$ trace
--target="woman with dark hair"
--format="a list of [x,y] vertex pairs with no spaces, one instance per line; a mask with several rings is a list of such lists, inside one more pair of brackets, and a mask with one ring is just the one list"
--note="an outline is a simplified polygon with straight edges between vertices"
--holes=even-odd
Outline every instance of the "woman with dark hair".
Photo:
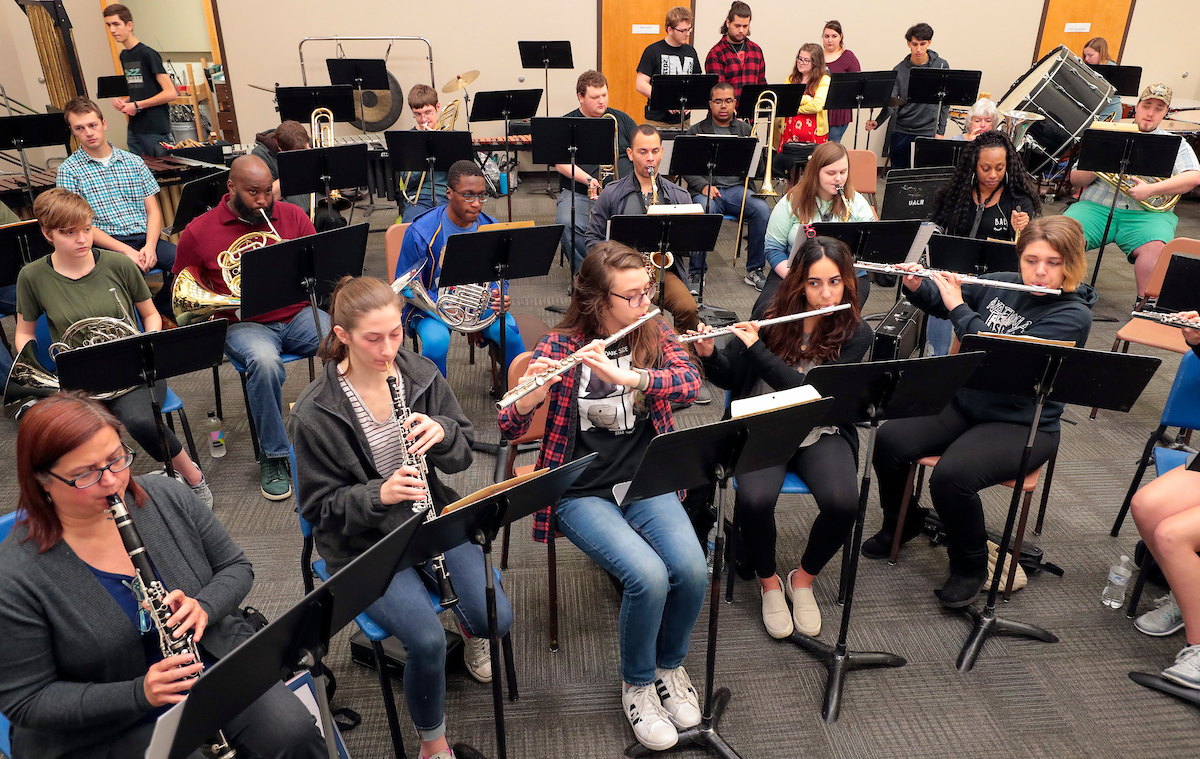
[[571,302],[563,320],[538,342],[522,382],[549,369],[576,352],[582,362],[499,412],[500,433],[512,440],[527,432],[537,408],[549,402],[546,430],[536,466],[554,468],[594,453],[597,457],[556,505],[535,515],[534,539],[545,541],[556,527],[606,571],[617,577],[624,588],[620,616],[620,671],[624,686],[622,703],[638,741],[650,749],[665,750],[678,742],[677,728],[695,727],[701,718],[698,697],[683,666],[692,630],[702,606],[707,580],[705,557],[677,493],[669,493],[619,506],[617,492],[632,478],[653,436],[675,430],[671,404],[693,402],[702,379],[672,330],[660,317],[649,320],[607,348],[603,340],[638,321],[652,306],[656,289],[651,283],[641,255],[623,244],[605,240],[592,248],[575,277]]
[[[831,20],[825,23],[822,34],[823,57],[828,73],[852,73],[861,71],[861,65],[854,53],[845,48],[842,26],[838,20]],[[853,118],[853,111],[849,109],[828,110],[829,142],[840,142]]]
[[[463,471],[472,463],[473,427],[435,363],[402,347],[404,332],[400,300],[387,284],[371,277],[345,278],[335,287],[330,308],[332,327],[321,348],[325,371],[300,395],[290,415],[290,435],[296,452],[299,514],[313,525],[315,546],[335,573],[412,516],[414,503],[429,498],[439,511],[459,496],[440,481],[435,468],[449,474]],[[396,573],[384,594],[366,612],[401,643],[407,652],[404,685],[407,706],[422,741],[421,757],[453,759],[445,734],[446,651],[444,630],[431,602],[429,589],[436,586],[428,564]],[[452,607],[465,634],[464,659],[470,675],[482,683],[492,679],[484,589],[486,578],[481,548],[465,543],[446,552],[444,562],[460,602]],[[496,585],[500,635],[508,633],[513,613],[503,590]],[[423,481],[416,467],[405,462],[407,456],[423,456],[429,471]],[[397,418],[392,387],[410,412],[406,418]]]
[[786,119],[781,133],[773,170],[777,176],[789,176],[793,165],[806,163],[812,154],[814,147],[828,141],[828,117],[825,106],[830,78],[827,73],[822,46],[815,43],[806,43],[798,50],[793,69],[788,78],[788,84],[802,84],[806,86],[797,114]]
[[[929,479],[929,492],[947,535],[949,579],[934,593],[944,606],[957,609],[970,604],[984,584],[987,572],[987,534],[979,490],[1016,478],[1035,407],[1031,399],[962,388],[939,415],[893,420],[880,427],[874,464],[884,516],[882,530],[862,544],[862,555],[876,560],[890,555],[900,505],[911,463],[925,456],[942,456]],[[1020,272],[985,273],[983,279],[1060,289],[1060,295],[1033,293],[981,284],[962,284],[959,275],[935,273],[927,280],[905,275],[903,282],[910,300],[929,314],[950,319],[958,337],[987,332],[1069,342],[1084,348],[1092,323],[1090,308],[1097,300],[1096,292],[1082,281],[1087,273],[1083,231],[1080,223],[1063,215],[1034,219],[1024,230],[1017,245]],[[1047,402],[1042,410],[1029,464],[1033,469],[1042,466],[1058,448],[1062,402]],[[906,542],[920,533],[926,512],[920,510],[907,516],[901,540]],[[916,269],[916,264],[900,264],[902,268]]]
[[[135,456],[121,441],[122,426],[105,407],[78,394],[60,394],[36,403],[22,418],[17,441],[18,521],[0,549],[0,709],[12,724],[14,757],[143,757],[158,717],[184,698],[196,674],[254,634],[237,609],[254,582],[252,566],[209,509],[183,484],[160,476],[131,479],[129,469]],[[232,747],[253,756],[318,758],[328,756],[313,717],[281,681],[222,728]],[[181,633],[189,631],[200,646],[202,662],[194,662],[188,653],[163,658],[156,627],[143,606],[144,593],[115,522],[109,517],[107,498],[116,495],[126,503],[167,594],[165,601],[173,613],[167,622]]]
[[[759,579],[764,624],[772,638],[787,638],[795,630],[814,637],[821,632],[821,614],[812,590],[814,579],[842,545],[856,515],[858,499],[857,466],[857,434],[854,428],[826,426],[813,429],[787,465],[738,476],[734,539],[739,569]],[[860,317],[853,256],[845,244],[833,238],[817,237],[805,240],[797,252],[796,262],[759,318],[798,313],[843,303],[851,304],[850,310],[759,328],[756,320],[733,325],[736,338],[717,352],[711,339],[695,342],[708,379],[731,391],[733,400],[804,385],[806,372],[816,365],[861,362],[872,342],[873,331]],[[819,510],[798,568],[789,572],[786,585],[781,585],[776,566],[775,505],[788,470],[800,476],[812,492]],[[786,600],[792,600],[793,608],[789,615]]]
[[[1082,56],[1084,63],[1091,67],[1110,65],[1115,65],[1115,61],[1111,60],[1108,44],[1105,38],[1095,37],[1087,41],[1082,50]],[[1104,121],[1115,121],[1120,119],[1122,114],[1122,107],[1120,96],[1114,93],[1105,106],[1097,115],[1097,120]]]
[[[931,220],[947,234],[956,236],[1011,241],[1027,226],[1031,218],[1042,215],[1037,184],[1025,169],[1022,159],[1005,133],[993,130],[980,133],[963,150],[958,167],[950,180],[938,193],[934,201]],[[948,321],[930,318],[927,328],[928,339],[935,355],[945,355],[949,350],[952,331]]]

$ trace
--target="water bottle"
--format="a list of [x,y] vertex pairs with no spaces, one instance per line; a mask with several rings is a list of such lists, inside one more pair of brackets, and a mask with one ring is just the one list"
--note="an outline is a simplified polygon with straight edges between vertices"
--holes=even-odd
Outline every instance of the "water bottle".
[[710,581],[713,573],[714,566],[715,544],[717,532],[717,526],[715,522],[708,534],[706,541],[707,574]]
[[1107,584],[1102,593],[1101,600],[1104,605],[1113,609],[1120,609],[1124,604],[1127,586],[1132,575],[1133,569],[1127,556],[1121,555],[1119,563],[1112,565],[1109,571]]
[[212,458],[216,458],[223,457],[226,453],[226,448],[221,420],[216,416],[214,411],[208,411],[207,426],[210,439],[210,454]]

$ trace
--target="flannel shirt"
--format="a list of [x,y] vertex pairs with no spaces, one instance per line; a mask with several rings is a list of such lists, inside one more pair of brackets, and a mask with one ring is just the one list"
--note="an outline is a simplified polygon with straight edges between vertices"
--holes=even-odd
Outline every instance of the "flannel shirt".
[[744,42],[746,49],[740,54],[734,50],[727,36],[723,36],[708,53],[705,64],[705,73],[718,75],[720,81],[730,83],[734,89],[734,97],[740,99],[743,86],[749,84],[767,84],[765,73],[765,59],[761,47],[747,37]]
[[[648,370],[649,382],[645,398],[656,435],[665,434],[675,430],[671,402],[688,403],[694,400],[702,383],[702,377],[683,347],[675,338],[675,333],[660,317],[651,322],[660,332],[663,351],[661,362],[665,368]],[[545,402],[550,404],[545,433],[538,457],[537,468],[556,468],[572,460],[578,426],[578,378],[582,369],[578,366],[563,374],[560,382],[552,386]],[[550,332],[543,336],[535,348],[530,363],[543,356],[560,362],[584,346],[586,341],[583,336]],[[525,415],[519,414],[514,403],[499,412],[500,433],[507,439],[515,439],[527,432],[537,408]],[[553,520],[552,505],[534,514],[533,540],[548,543]]]
[[143,235],[147,232],[147,216],[144,200],[159,193],[160,187],[142,159],[126,151],[112,147],[113,154],[107,165],[91,157],[80,147],[58,167],[56,178],[57,186],[80,195],[89,203],[94,213],[93,226],[112,237]]
[[[1111,185],[1098,178],[1082,190],[1080,199],[1094,203],[1108,208],[1112,205],[1113,196],[1118,191]],[[1181,139],[1174,164],[1172,176],[1188,171],[1195,171],[1200,170],[1200,163],[1195,152],[1186,139]],[[1117,199],[1116,210],[1142,210],[1141,205],[1122,192]],[[1151,134],[1171,135],[1172,133],[1160,128],[1155,129]]]

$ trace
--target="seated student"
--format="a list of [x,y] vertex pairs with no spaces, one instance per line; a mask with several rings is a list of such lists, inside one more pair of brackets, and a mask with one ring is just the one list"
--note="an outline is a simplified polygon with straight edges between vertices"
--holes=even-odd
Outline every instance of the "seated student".
[[[439,170],[430,174],[419,172],[408,172],[403,180],[406,204],[402,214],[396,223],[409,223],[427,211],[447,203],[445,189],[447,185],[447,172]],[[407,103],[417,124],[409,131],[433,131],[436,127],[442,111],[437,90],[428,85],[418,83],[411,88],[407,96]]]
[[965,128],[963,132],[950,139],[954,141],[971,141],[984,132],[995,130],[999,128],[1001,118],[995,103],[988,98],[979,98],[967,112],[965,120]]
[[[902,106],[885,108],[878,119],[866,121],[865,128],[869,132],[883,125],[891,116],[896,115],[889,142],[891,167],[896,168],[908,168],[911,163],[910,147],[915,137],[922,136],[931,137],[944,135],[949,115],[949,104],[939,110],[937,104],[907,103]],[[911,54],[893,68],[899,74],[892,93],[895,98],[907,98],[911,70],[917,68],[948,69],[950,64],[929,48],[934,33],[930,24],[920,23],[909,28],[905,35]]]
[[[1196,554],[1200,549],[1200,460],[1193,452],[1186,466],[1172,469],[1143,486],[1133,497],[1131,511],[1140,534],[1171,587],[1171,593],[1161,606],[1138,617],[1134,624],[1140,632],[1153,636],[1168,636],[1185,628],[1186,645],[1176,656],[1174,664],[1162,672],[1163,677],[1186,687],[1200,689],[1200,557]],[[1200,358],[1200,327],[1182,330],[1184,338],[1195,354]],[[1198,324],[1196,311],[1180,314]]]
[[[107,123],[94,101],[78,96],[64,106],[64,116],[80,146],[57,169],[56,183],[58,187],[82,195],[95,213],[93,230],[96,247],[125,254],[144,272],[157,268],[167,272],[173,267],[176,251],[174,244],[162,238],[163,216],[156,196],[160,188],[143,160],[132,154],[114,147],[106,138]],[[170,287],[163,286],[153,302],[161,315],[171,318]]]
[[[461,160],[453,163],[447,174],[445,192],[449,202],[424,213],[415,220],[405,233],[394,276],[399,276],[418,264],[423,263],[419,279],[432,298],[437,301],[443,254],[447,238],[453,235],[478,231],[481,226],[496,223],[493,218],[482,212],[482,204],[488,201],[486,182],[481,169],[473,161]],[[446,363],[450,340],[450,327],[437,315],[408,305],[405,310],[406,323],[412,325],[420,339],[422,355],[432,360],[445,377],[447,370]],[[505,369],[525,348],[513,315],[507,313],[504,327],[507,331]],[[501,325],[498,319],[479,333],[483,338],[499,344]],[[500,293],[492,291],[492,309],[498,310]],[[505,293],[505,309],[511,298]]]
[[[821,614],[812,589],[816,577],[844,543],[857,515],[858,495],[857,464],[858,435],[854,427],[821,426],[810,432],[788,464],[738,476],[735,518],[736,559],[739,569],[759,579],[763,620],[770,636],[785,639],[795,630],[813,637],[821,632]],[[804,385],[806,372],[816,365],[861,362],[873,341],[873,330],[860,316],[853,257],[846,244],[829,237],[805,239],[797,254],[797,261],[759,318],[770,318],[846,303],[852,305],[848,311],[759,328],[754,320],[733,325],[737,340],[731,340],[717,352],[711,339],[694,343],[708,379],[731,391],[734,400]],[[783,586],[777,573],[775,508],[787,471],[795,472],[811,489],[819,510],[797,569],[791,570]],[[787,601],[794,605],[789,615]]]
[[811,156],[815,146],[828,141],[828,114],[824,107],[831,78],[826,69],[822,45],[806,42],[798,51],[792,72],[788,75],[788,84],[801,84],[805,87],[799,108],[796,114],[785,119],[772,171],[778,176],[790,177],[792,167],[799,164],[802,168]]
[[274,129],[256,134],[254,147],[251,154],[258,157],[268,166],[272,176],[272,189],[275,201],[285,201],[301,207],[307,214],[310,208],[310,194],[301,194],[282,196],[280,191],[278,154],[285,151],[308,149],[311,143],[306,127],[298,121],[286,120]]
[[[962,388],[938,415],[889,421],[880,428],[874,465],[884,514],[882,530],[862,544],[862,555],[877,560],[890,555],[898,512],[912,462],[924,456],[942,456],[929,478],[929,491],[948,538],[949,578],[934,594],[946,608],[969,606],[985,583],[987,572],[987,535],[979,490],[1016,478],[1034,409],[1033,400]],[[930,314],[951,319],[959,339],[982,331],[1065,341],[1084,348],[1092,323],[1090,308],[1098,300],[1094,290],[1082,282],[1086,272],[1082,230],[1076,221],[1059,215],[1032,220],[1023,232],[1017,246],[1021,271],[984,274],[983,279],[1061,289],[1061,295],[1049,295],[976,284],[962,284],[958,275],[935,273],[929,281],[906,275],[903,280],[910,301]],[[1042,466],[1058,448],[1063,403],[1047,402],[1042,411],[1029,463],[1031,469]],[[908,513],[901,539],[906,542],[921,533],[925,512]],[[899,264],[913,270],[917,264]]]
[[[438,476],[437,470],[450,474],[468,469],[472,459],[473,428],[447,383],[431,362],[405,349],[400,300],[388,285],[378,279],[345,277],[334,291],[331,303],[332,327],[321,347],[325,370],[298,398],[288,423],[296,452],[300,515],[313,524],[315,546],[333,573],[341,569],[413,515],[414,503],[428,499],[438,511],[459,498]],[[422,742],[420,756],[435,759],[454,759],[445,736],[446,653],[445,632],[430,599],[429,588],[436,588],[430,563],[396,572],[382,596],[365,611],[402,644],[407,654],[404,682],[405,700]],[[490,682],[493,674],[489,648],[484,557],[480,547],[466,542],[444,553],[444,564],[460,602],[452,608],[466,637],[463,654],[468,671],[478,682]],[[511,625],[512,609],[502,589],[497,585],[498,630],[504,636]],[[422,456],[429,470],[424,481],[410,459]],[[392,390],[410,413],[398,419]]]
[[[1091,67],[1095,67],[1107,65],[1115,65],[1115,61],[1111,60],[1107,41],[1101,37],[1096,37],[1089,40],[1083,47],[1082,56],[1084,63]],[[1106,121],[1118,121],[1122,116],[1122,105],[1120,96],[1115,93],[1097,115],[1097,120]],[[1103,69],[1098,68],[1097,72],[1103,74]]]
[[[18,355],[27,343],[35,339],[36,321],[45,314],[52,342],[58,342],[67,328],[85,318],[108,317],[132,323],[136,312],[146,333],[161,330],[161,318],[151,303],[149,289],[130,259],[108,250],[93,250],[92,210],[81,196],[56,187],[37,196],[33,209],[46,239],[55,247],[53,253],[22,268],[18,276],[16,337],[14,348]],[[155,461],[162,461],[161,445],[152,408],[150,389],[144,386],[104,403],[135,440]],[[210,509],[213,497],[201,470],[185,451],[171,428],[164,431],[173,469]],[[167,384],[159,382],[154,390],[160,404],[165,400]]]
[[[77,394],[62,393],[39,402],[24,415],[17,433],[16,468],[18,522],[0,546],[0,710],[12,722],[14,757],[142,757],[146,753],[159,716],[185,698],[196,674],[249,639],[254,631],[237,610],[254,583],[251,564],[208,507],[181,485],[166,478],[129,476],[135,453],[121,443],[122,424],[102,406]],[[278,682],[221,727],[226,739],[239,755],[283,759],[322,759],[329,755],[311,714],[285,684]],[[156,623],[142,603],[144,596],[130,553],[108,511],[110,495],[123,500],[156,572],[161,582],[176,634],[190,632],[199,647],[200,663],[189,653],[164,656]]]
[[[1011,241],[1028,225],[1030,218],[1042,215],[1036,181],[1026,171],[1021,157],[1005,134],[998,131],[986,131],[973,138],[970,145],[964,148],[958,167],[949,182],[938,191],[932,207],[931,220],[947,234],[956,236]],[[931,316],[927,323],[927,337],[934,355],[947,355],[951,343],[952,331],[950,321]]]

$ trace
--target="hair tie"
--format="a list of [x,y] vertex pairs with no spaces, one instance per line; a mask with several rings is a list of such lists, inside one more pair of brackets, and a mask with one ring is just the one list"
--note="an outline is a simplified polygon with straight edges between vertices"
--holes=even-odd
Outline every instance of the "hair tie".
[[808,239],[812,239],[816,237],[816,233],[815,226],[810,223],[804,225],[804,234]]

